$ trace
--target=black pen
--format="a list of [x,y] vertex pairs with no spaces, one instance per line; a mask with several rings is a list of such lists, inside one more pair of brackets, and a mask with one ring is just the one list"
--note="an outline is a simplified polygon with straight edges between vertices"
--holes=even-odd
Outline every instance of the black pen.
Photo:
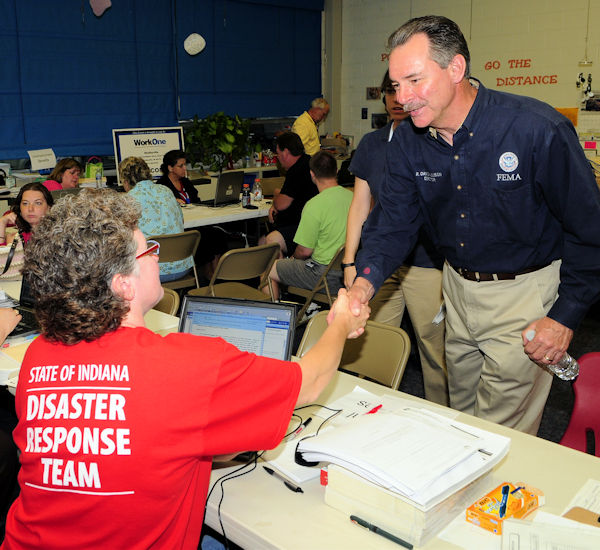
[[263,467],[268,474],[273,476],[281,480],[287,488],[295,492],[303,493],[303,489],[299,486],[295,484],[277,471],[273,469],[263,465]]
[[353,515],[349,517],[351,521],[366,529],[402,546],[410,550],[413,550],[413,545],[370,523],[365,520]]

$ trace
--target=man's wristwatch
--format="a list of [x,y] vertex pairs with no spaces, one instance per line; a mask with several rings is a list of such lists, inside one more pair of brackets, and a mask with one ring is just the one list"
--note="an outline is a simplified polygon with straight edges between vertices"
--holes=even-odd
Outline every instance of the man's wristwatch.
[[351,262],[349,263],[341,263],[342,270],[348,267],[352,267],[355,266],[355,262]]

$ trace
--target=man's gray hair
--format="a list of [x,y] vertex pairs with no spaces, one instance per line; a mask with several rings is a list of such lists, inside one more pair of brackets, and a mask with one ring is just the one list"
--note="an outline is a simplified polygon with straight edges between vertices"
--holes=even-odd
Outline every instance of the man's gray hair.
[[409,20],[391,35],[388,40],[388,47],[390,51],[399,46],[403,45],[416,34],[423,33],[429,38],[430,56],[442,69],[446,69],[454,57],[458,54],[462,55],[466,62],[464,78],[470,78],[470,53],[465,38],[457,24],[451,20],[442,16],[429,15]]
[[315,108],[324,109],[330,105],[328,103],[324,98],[320,97],[319,98],[315,98],[311,103],[311,108]]

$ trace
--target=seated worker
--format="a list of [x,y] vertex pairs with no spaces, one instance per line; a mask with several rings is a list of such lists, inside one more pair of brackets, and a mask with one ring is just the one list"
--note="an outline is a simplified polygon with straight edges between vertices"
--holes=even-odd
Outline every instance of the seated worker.
[[311,106],[309,110],[302,113],[295,121],[291,130],[295,133],[299,135],[304,146],[306,153],[311,156],[320,151],[320,142],[318,132],[318,124],[325,120],[330,110],[328,102],[323,98],[316,98],[311,102]]
[[16,225],[23,244],[27,244],[31,236],[33,230],[47,213],[54,203],[53,197],[47,188],[42,184],[38,182],[32,182],[21,187],[17,196],[16,203],[0,219],[0,245],[8,245],[12,243],[15,235],[6,235],[6,228]]
[[270,359],[243,352],[221,339],[178,333],[161,336],[144,327],[144,316],[162,297],[156,253],[137,226],[141,208],[133,197],[108,190],[87,189],[58,201],[39,226],[26,250],[24,274],[30,281],[42,334],[30,344],[23,361],[15,396],[19,422],[12,436],[21,452],[20,494],[8,512],[3,550],[18,548],[62,549],[103,548],[143,549],[154,548],[197,550],[200,535],[213,456],[275,447],[286,433],[294,406],[314,401],[336,371],[347,335],[361,334],[369,311],[366,306],[354,321],[344,288],[340,292],[331,323],[318,343],[297,363]]
[[[137,200],[141,207],[141,216],[137,226],[146,236],[169,234],[175,234],[184,232],[184,223],[182,210],[171,192],[165,186],[153,184],[150,168],[143,159],[136,157],[128,157],[119,163],[119,173],[124,189]],[[164,262],[159,265],[160,281],[165,282],[179,279],[191,272],[194,264],[194,258],[191,256],[185,259],[173,262]]]
[[54,191],[64,189],[70,189],[75,188],[79,185],[79,180],[82,169],[81,164],[73,158],[66,158],[58,161],[54,169],[47,180],[42,183],[49,191]]
[[276,150],[280,164],[287,170],[283,186],[280,191],[276,190],[272,205],[269,211],[269,220],[275,229],[260,239],[259,244],[263,244],[275,242],[280,245],[281,257],[293,254],[295,246],[293,239],[300,220],[303,208],[307,201],[318,194],[318,190],[311,178],[309,164],[310,157],[304,153],[304,148],[298,135],[291,132],[286,132],[279,135],[276,139]]
[[[424,230],[420,229],[417,244],[402,266],[386,279],[371,301],[372,320],[399,327],[406,307],[415,333],[423,375],[425,397],[429,400],[448,407],[449,401],[444,339],[445,335],[445,321],[437,318],[443,304],[442,287],[442,271],[443,259]],[[346,241],[343,260],[345,285],[349,290],[356,277],[355,258],[359,247],[362,228],[374,202],[378,200],[383,183],[387,147],[395,129],[402,124],[411,124],[406,120],[409,115],[396,100],[396,93],[387,71],[381,85],[384,105],[391,120],[385,127],[365,135],[362,139],[352,159],[349,169],[355,175],[354,194],[348,217]]]
[[[310,160],[310,174],[320,193],[308,201],[303,209],[300,223],[294,237],[296,247],[292,258],[280,259],[275,262],[270,273],[275,299],[279,298],[279,283],[307,289],[313,288],[339,248],[343,245],[346,237],[346,222],[353,195],[351,191],[338,185],[336,178],[337,162],[329,152],[319,151]],[[343,284],[342,272],[332,270],[328,273],[327,280],[332,292],[336,292]]]
[[187,177],[186,162],[186,157],[184,152],[180,150],[171,150],[164,155],[161,170],[164,175],[155,182],[165,186],[171,191],[178,203],[182,204],[199,203],[200,201],[196,188]]

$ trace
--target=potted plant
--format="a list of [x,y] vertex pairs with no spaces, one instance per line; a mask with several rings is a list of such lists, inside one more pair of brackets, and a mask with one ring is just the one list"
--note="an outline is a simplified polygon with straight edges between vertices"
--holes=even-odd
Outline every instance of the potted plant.
[[199,163],[205,168],[220,172],[226,167],[233,168],[233,163],[245,155],[249,144],[249,135],[250,121],[242,119],[236,115],[232,117],[221,111],[207,116],[200,120],[196,114],[192,122],[185,131],[186,156],[192,165]]

